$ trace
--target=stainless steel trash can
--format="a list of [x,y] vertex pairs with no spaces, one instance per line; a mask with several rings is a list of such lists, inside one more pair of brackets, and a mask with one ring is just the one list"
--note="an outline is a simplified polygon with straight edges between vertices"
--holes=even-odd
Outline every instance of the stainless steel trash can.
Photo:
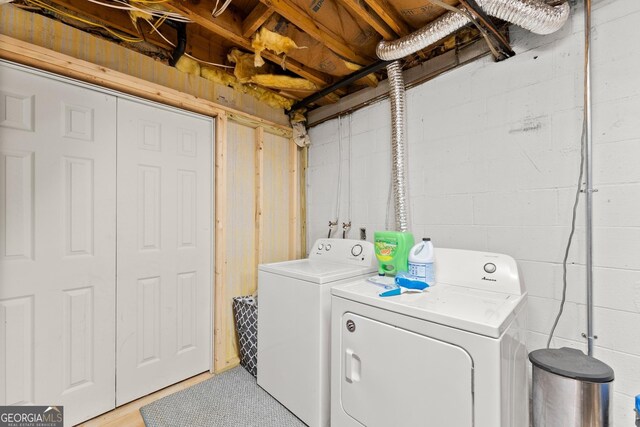
[[533,366],[533,427],[611,427],[611,412],[610,411],[614,374],[611,367],[599,360],[589,356],[578,350],[566,347],[558,349],[542,349],[531,352],[529,358]]

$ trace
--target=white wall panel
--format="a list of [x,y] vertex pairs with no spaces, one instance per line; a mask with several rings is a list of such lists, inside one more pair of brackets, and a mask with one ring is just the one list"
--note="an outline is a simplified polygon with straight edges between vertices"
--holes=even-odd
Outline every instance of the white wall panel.
[[151,277],[138,280],[137,310],[138,320],[138,326],[137,330],[138,336],[138,365],[142,365],[148,363],[159,360],[160,354],[160,277]]
[[3,247],[2,255],[4,259],[31,259],[33,255],[33,203],[34,199],[33,162],[33,152],[6,151],[2,150],[0,154],[0,187],[4,195],[0,200],[0,241]]
[[65,157],[63,161],[65,177],[65,224],[66,228],[65,235],[67,255],[89,255],[93,253],[94,226],[94,167],[92,159],[75,158]]
[[197,212],[197,176],[195,171],[183,170],[177,170],[177,176],[178,182],[176,203],[178,210],[177,226],[178,234],[178,247],[184,247],[195,246],[196,242]]
[[160,249],[161,230],[160,226],[161,222],[161,194],[160,190],[161,180],[161,168],[154,166],[144,166],[140,165],[138,169],[138,230],[139,246],[141,250]]
[[84,140],[89,141],[93,141],[94,115],[93,109],[88,107],[77,105],[70,105],[63,102],[64,127],[62,136],[69,138]]
[[178,142],[177,149],[178,155],[186,156],[191,157],[196,157],[197,153],[197,134],[193,130],[180,128],[177,130],[178,134]]
[[177,346],[177,352],[185,351],[195,347],[196,343],[196,335],[195,331],[203,325],[197,325],[196,313],[197,311],[196,299],[197,295],[197,272],[186,272],[177,274],[177,331],[178,335]]
[[4,91],[0,91],[0,126],[10,128],[30,131],[34,131],[34,111],[35,95],[17,94]]
[[161,135],[162,129],[160,124],[155,122],[145,120],[141,120],[138,126],[140,134],[138,141],[139,141],[139,148],[152,151],[161,151]]
[[96,338],[94,334],[95,329],[94,320],[94,291],[92,286],[87,288],[73,289],[64,291],[63,314],[64,323],[63,328],[63,354],[64,363],[63,378],[65,391],[93,382],[94,372],[93,345]]
[[33,403],[34,399],[33,383],[34,379],[34,326],[33,295],[14,299],[0,301],[0,368],[4,374],[0,378],[1,383],[0,392],[0,405],[17,405]]

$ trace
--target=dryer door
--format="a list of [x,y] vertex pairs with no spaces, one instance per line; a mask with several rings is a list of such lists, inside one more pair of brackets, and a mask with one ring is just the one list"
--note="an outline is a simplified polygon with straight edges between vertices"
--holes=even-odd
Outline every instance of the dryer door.
[[460,347],[387,324],[350,313],[344,313],[341,331],[341,404],[347,414],[366,427],[387,426],[471,427],[473,423],[473,369],[472,360],[468,353]]

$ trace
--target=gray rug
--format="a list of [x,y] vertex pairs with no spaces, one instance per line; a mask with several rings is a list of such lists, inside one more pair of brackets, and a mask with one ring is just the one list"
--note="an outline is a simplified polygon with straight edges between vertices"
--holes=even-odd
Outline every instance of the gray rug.
[[304,427],[305,425],[282,405],[256,384],[256,379],[241,367],[237,367],[191,387],[158,400],[141,408],[140,411],[147,427],[226,427],[230,426],[245,427]]

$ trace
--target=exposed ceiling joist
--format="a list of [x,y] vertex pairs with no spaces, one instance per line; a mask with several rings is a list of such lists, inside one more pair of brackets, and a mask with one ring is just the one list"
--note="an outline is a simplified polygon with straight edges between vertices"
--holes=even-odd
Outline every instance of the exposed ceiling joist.
[[[256,52],[252,46],[252,38],[259,28],[277,13],[278,23],[287,21],[291,24],[286,31],[291,30],[297,35],[305,32],[297,42],[318,50],[308,54],[293,55],[296,59],[283,55],[278,55],[268,49],[261,51],[263,57],[274,64],[283,66],[291,72],[314,83],[318,89],[304,91],[280,89],[279,93],[293,99],[308,98],[307,93],[316,92],[322,99],[314,98],[313,104],[320,105],[336,102],[338,98],[364,85],[377,86],[377,77],[372,73],[328,95],[317,91],[328,87],[339,79],[331,74],[339,75],[345,71],[325,66],[322,70],[316,63],[321,51],[329,57],[339,56],[349,69],[353,69],[349,61],[367,69],[375,62],[375,42],[379,36],[387,40],[392,40],[405,36],[430,19],[399,11],[392,0],[338,0],[316,15],[322,3],[312,10],[305,3],[298,0],[238,0],[217,17],[211,15],[211,3],[207,0],[168,0],[162,2],[162,6],[189,19],[193,24],[187,25],[187,42],[186,53],[205,62],[226,63],[228,51],[235,46],[250,52]],[[163,58],[170,54],[177,40],[176,25],[164,23],[154,17],[150,24],[139,18],[134,23],[128,11],[107,7],[111,0],[103,0],[108,4],[102,5],[85,0],[40,0],[60,7],[60,14],[75,13],[101,25],[115,37],[119,37],[131,44],[132,48],[152,56]],[[446,41],[436,51],[429,53],[435,46],[417,53],[418,58],[409,62],[409,67],[457,46],[457,35]],[[429,5],[427,14],[432,20],[446,11],[440,6]],[[348,17],[348,23],[338,23],[333,20],[336,10]],[[358,28],[368,37],[365,43],[353,41]],[[450,4],[462,2],[464,6],[473,6],[475,0],[440,0]],[[126,39],[125,34],[138,40],[143,38],[145,43]],[[160,22],[159,33],[151,26]],[[85,29],[89,30],[90,22],[85,22]],[[57,19],[68,20],[70,16]],[[495,38],[502,40],[499,34]]]
[[242,24],[242,35],[247,38],[251,37],[266,20],[274,13],[273,9],[267,6],[260,2],[244,20]]
[[335,34],[325,27],[316,22],[307,14],[288,0],[259,0],[264,4],[273,8],[277,13],[321,43],[339,55],[351,61],[361,65],[365,65],[371,62],[371,58],[367,58],[355,52],[349,47],[345,43],[343,38]]
[[[426,61],[404,73],[405,85],[411,87],[433,78],[445,72],[491,53],[485,41],[481,39],[456,50],[450,50],[441,55]],[[310,111],[308,115],[308,126],[314,126],[344,113],[351,112],[387,97],[389,90],[387,82],[384,82],[376,88],[367,88],[341,98],[337,103]]]
[[[54,4],[86,17],[95,22],[108,26],[125,34],[136,37],[141,37],[139,30],[134,25],[127,12],[102,6],[82,0],[49,0]],[[200,59],[211,62],[223,62],[226,54],[219,45],[212,42],[198,33],[194,28],[187,27],[188,52]],[[144,31],[143,37],[145,41],[158,47],[170,51],[174,50],[172,46],[146,24],[139,29]],[[176,31],[170,27],[166,25],[159,27],[163,35],[174,44],[176,40]]]
[[498,60],[503,60],[516,54],[512,49],[508,40],[495,25],[491,19],[478,4],[475,0],[459,0],[462,6],[477,19],[477,23],[488,31],[491,37],[495,40],[499,54],[496,58]]
[[[106,25],[112,28],[128,35],[138,37],[139,33],[133,24],[127,12],[109,8],[92,3],[85,0],[52,0],[49,2],[63,7],[70,11],[80,14],[99,24]],[[173,49],[170,45],[158,35],[154,33],[146,37],[146,41],[164,49]],[[175,30],[169,28],[167,37],[171,40],[175,40]]]
[[[243,20],[232,10],[228,9],[223,14],[216,18],[212,17],[208,6],[203,3],[188,5],[179,0],[173,0],[165,4],[168,8],[183,15],[208,30],[249,51],[254,51],[251,45],[251,41],[242,35],[242,24]],[[324,86],[331,83],[333,79],[329,76],[312,69],[287,57],[284,61],[286,68],[298,75],[307,79],[320,86]],[[261,53],[264,58],[269,60],[276,64],[280,64],[283,62],[282,58],[266,50]]]
[[390,26],[374,13],[367,9],[365,5],[360,1],[356,0],[338,0],[353,13],[368,24],[379,34],[386,40],[392,40],[397,38],[397,34],[389,27]]
[[396,11],[393,6],[389,4],[386,0],[364,0],[369,7],[397,34],[402,37],[412,32],[411,30],[400,15]]

